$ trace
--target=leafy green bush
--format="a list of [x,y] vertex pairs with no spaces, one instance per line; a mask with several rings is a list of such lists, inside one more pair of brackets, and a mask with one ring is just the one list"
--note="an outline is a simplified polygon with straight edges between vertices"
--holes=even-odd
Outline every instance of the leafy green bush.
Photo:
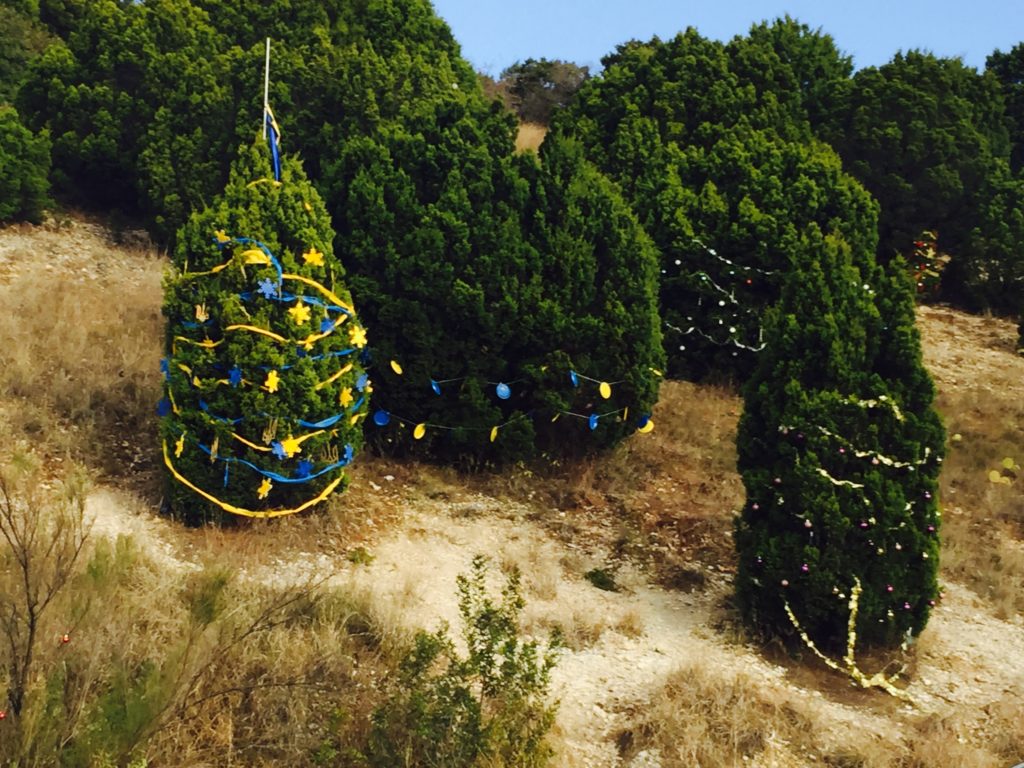
[[0,105],[0,165],[3,169],[3,183],[0,187],[0,222],[23,219],[38,223],[42,218],[43,210],[49,203],[47,179],[50,167],[50,143],[48,135],[45,131],[35,135],[22,124],[15,108]]
[[1002,181],[1010,176],[1011,144],[1000,80],[991,72],[979,73],[956,58],[940,58],[922,51],[899,53],[886,65],[859,70],[843,93],[841,106],[820,129],[843,159],[844,167],[864,185],[880,204],[878,259],[884,263],[897,254],[908,256],[922,231],[936,231],[939,248],[953,257],[942,278],[943,295],[975,309],[988,308],[1012,312],[1016,294],[1000,277],[1012,269],[1023,242],[1021,233],[991,233],[991,224],[1015,213]]
[[670,373],[690,377],[709,375],[746,376],[761,345],[761,315],[777,299],[782,276],[801,231],[810,224],[843,234],[860,265],[875,252],[876,205],[856,181],[844,174],[838,158],[826,145],[813,141],[806,114],[809,107],[795,96],[785,103],[767,72],[772,66],[782,80],[796,78],[768,42],[726,45],[702,38],[692,28],[670,40],[627,44],[605,59],[605,73],[583,85],[574,103],[556,118],[553,133],[578,136],[589,159],[616,181],[660,251],[662,276],[660,296]]
[[[56,185],[98,204],[136,211],[168,239],[191,209],[200,209],[224,184],[229,154],[259,115],[264,37],[274,37],[270,96],[290,147],[297,150],[334,218],[336,252],[345,253],[354,293],[374,335],[378,408],[395,416],[387,428],[368,427],[373,444],[384,450],[407,451],[469,464],[527,458],[540,452],[577,453],[609,446],[633,430],[656,401],[657,377],[650,369],[663,369],[658,337],[653,249],[615,189],[579,156],[550,151],[552,170],[514,152],[515,118],[484,99],[472,68],[462,59],[450,31],[425,0],[266,3],[154,0],[140,5],[94,0],[80,7],[51,8],[43,15],[64,38],[36,60],[18,98],[37,125],[49,125],[55,138]],[[570,375],[573,370],[594,380],[574,388]],[[600,397],[600,382],[612,384],[611,397]],[[498,384],[509,385],[509,398],[498,395]]]
[[[657,369],[662,368],[656,300],[656,254],[616,190],[584,159],[575,144],[557,141],[545,146],[543,162],[511,156],[511,126],[506,115],[494,114],[481,121],[466,98],[455,93],[426,121],[346,145],[335,211],[340,244],[351,255],[352,287],[374,332],[374,351],[381,370],[375,404],[397,418],[371,439],[387,450],[410,450],[469,463],[529,458],[539,451],[560,455],[589,452],[615,443],[633,430],[657,399]],[[407,426],[425,424],[425,435],[396,428],[399,416]],[[391,359],[401,364],[401,375],[387,367]],[[612,387],[601,396],[601,381]]]
[[517,620],[524,605],[518,573],[509,575],[498,604],[486,595],[486,558],[476,556],[470,574],[458,577],[459,606],[468,656],[461,658],[444,628],[434,634],[418,633],[413,648],[402,663],[396,688],[388,701],[375,711],[366,757],[369,765],[384,768],[425,766],[534,768],[547,765],[552,752],[545,738],[554,721],[555,706],[546,702],[551,671],[557,659],[557,643],[543,650],[537,642],[520,640]]
[[222,519],[224,511],[261,518],[303,510],[344,487],[344,470],[361,441],[360,419],[366,412],[370,385],[359,361],[367,336],[340,281],[345,272],[332,253],[333,232],[322,201],[295,158],[283,158],[280,182],[274,180],[267,149],[260,144],[241,150],[224,193],[211,207],[195,213],[179,234],[173,269],[166,282],[164,312],[168,319],[166,375],[168,396],[162,404],[161,432],[166,463],[172,474],[167,498],[171,511],[193,522]]
[[863,642],[894,645],[922,631],[937,594],[938,536],[938,480],[945,434],[933,406],[934,388],[922,364],[918,332],[914,325],[914,300],[905,265],[898,259],[887,269],[857,269],[846,242],[810,228],[802,235],[778,305],[766,313],[766,347],[745,389],[745,409],[737,432],[738,463],[748,498],[736,522],[735,539],[739,560],[736,588],[740,609],[751,624],[768,634],[791,634],[794,628],[786,612],[787,604],[813,641],[827,647],[845,647],[847,638],[847,599],[857,578],[863,586],[856,629]]

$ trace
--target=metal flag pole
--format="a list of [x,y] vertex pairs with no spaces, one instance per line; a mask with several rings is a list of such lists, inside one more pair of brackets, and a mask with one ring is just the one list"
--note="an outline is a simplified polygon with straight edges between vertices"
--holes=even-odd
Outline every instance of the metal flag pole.
[[264,93],[262,123],[262,138],[266,140],[267,124],[267,119],[269,103],[269,77],[270,55],[270,40],[269,36],[266,40],[265,72],[264,85]]

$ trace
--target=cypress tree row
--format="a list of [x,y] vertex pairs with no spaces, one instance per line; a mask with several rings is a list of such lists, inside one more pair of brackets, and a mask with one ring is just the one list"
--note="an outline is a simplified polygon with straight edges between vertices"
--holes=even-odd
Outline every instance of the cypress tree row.
[[858,581],[862,586],[856,628],[858,641],[891,646],[923,630],[937,592],[939,510],[937,486],[945,433],[933,406],[934,389],[921,361],[919,337],[914,324],[913,292],[903,263],[862,271],[853,266],[849,246],[837,235],[824,236],[813,226],[803,232],[777,306],[766,313],[766,347],[745,390],[745,409],[737,435],[738,461],[747,497],[733,533],[740,563],[736,583],[738,603],[747,620],[764,633],[786,635],[794,630],[786,605],[813,641],[827,648],[846,645],[850,592]]
[[345,486],[344,470],[359,444],[371,385],[360,363],[366,335],[353,310],[350,296],[340,281],[345,272],[332,253],[333,232],[324,204],[295,158],[283,157],[279,181],[275,181],[267,149],[260,144],[240,151],[224,193],[210,208],[194,213],[179,233],[172,268],[165,283],[164,313],[167,318],[166,399],[161,402],[163,452],[170,475],[167,499],[171,512],[191,522],[221,521],[229,514],[270,518],[309,509]]

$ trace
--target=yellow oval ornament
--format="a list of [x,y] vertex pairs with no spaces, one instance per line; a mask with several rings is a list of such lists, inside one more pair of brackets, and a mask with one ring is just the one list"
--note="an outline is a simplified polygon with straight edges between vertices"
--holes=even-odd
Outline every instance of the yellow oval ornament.
[[402,375],[403,371],[402,367],[396,360],[391,360],[390,365],[391,369],[398,375]]
[[644,434],[649,433],[654,430],[654,423],[652,419],[648,419],[646,423],[641,427],[637,431]]
[[495,442],[498,435],[499,427],[495,425],[492,429],[490,433],[490,442]]
[[418,440],[423,438],[426,432],[426,423],[421,423],[416,425],[414,429],[413,434],[414,439]]
[[606,382],[601,382],[599,386],[599,392],[602,398],[607,399],[611,397],[612,392],[610,384]]

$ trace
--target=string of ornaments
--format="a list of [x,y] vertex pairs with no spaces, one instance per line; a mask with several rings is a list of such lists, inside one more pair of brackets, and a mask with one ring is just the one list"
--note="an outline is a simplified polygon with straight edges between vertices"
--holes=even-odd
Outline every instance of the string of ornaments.
[[[426,436],[428,429],[451,431],[462,430],[488,432],[490,442],[495,442],[499,437],[502,428],[518,421],[536,416],[536,411],[520,413],[505,421],[491,426],[474,428],[423,421],[397,414],[385,409],[378,409],[373,413],[372,420],[377,427],[389,427],[393,422],[413,428],[412,436],[417,441]],[[552,422],[564,416],[584,420],[591,431],[596,430],[603,419],[616,418],[625,421],[629,418],[629,406],[605,411],[591,410],[588,414],[569,410],[548,410]],[[624,380],[606,381],[569,369],[567,373],[567,380],[575,390],[581,388],[584,382],[595,385],[601,400],[611,400],[614,385],[621,384]],[[507,401],[511,399],[516,385],[524,380],[499,381],[495,380],[482,380],[498,401]],[[429,387],[435,396],[441,397],[449,385],[468,381],[471,377],[464,376],[453,378],[430,378],[422,385]],[[654,430],[654,422],[648,412],[638,416],[633,424],[637,432],[645,434]],[[404,376],[404,368],[397,360],[390,360],[389,367],[396,376]],[[661,371],[651,368],[650,372],[659,378],[664,375]]]
[[[804,457],[810,449],[809,436],[816,433],[825,439],[819,448],[819,454],[824,456],[830,453],[843,458],[854,458],[865,462],[875,469],[883,467],[896,471],[915,472],[932,463],[941,465],[942,457],[932,453],[926,445],[920,457],[909,459],[898,459],[874,450],[859,448],[855,443],[819,424],[808,424],[801,427],[794,425],[781,425],[778,429],[780,437],[803,449]],[[887,553],[886,544],[890,543],[894,551],[902,552],[905,546],[899,539],[899,533],[907,527],[906,520],[882,530],[878,528],[878,521],[871,513],[874,504],[865,494],[856,492],[865,490],[865,484],[835,477],[825,467],[817,466],[812,470],[834,486],[845,489],[854,496],[854,506],[862,506],[866,511],[854,526],[868,536],[863,543],[879,558]],[[884,395],[871,399],[845,398],[845,404],[862,409],[887,411],[898,423],[906,419],[895,401]],[[914,608],[908,601],[898,596],[894,584],[887,584],[884,591],[893,597],[886,617],[893,619],[897,610],[909,611]],[[794,524],[806,532],[809,546],[815,547],[815,525],[806,513],[793,511]],[[797,578],[809,575],[812,569],[807,561],[794,568],[790,578],[782,578],[779,585],[786,591]],[[783,480],[775,476],[765,494],[779,507],[786,506],[786,498],[777,491]],[[920,503],[930,507],[933,495],[925,489],[920,497],[907,501],[903,511],[911,514]],[[936,508],[933,519],[924,526],[925,533],[936,537],[942,512]],[[804,636],[798,620],[786,602],[786,611],[795,628]],[[831,591],[838,600],[847,600],[846,590],[836,585]],[[750,508],[756,512],[762,509],[760,501],[753,501]],[[851,628],[850,647],[855,647],[856,635]],[[758,555],[755,562],[759,566],[764,564],[763,555]],[[929,559],[928,551],[922,551],[921,558]],[[928,600],[929,606],[935,606],[935,600]],[[851,607],[855,617],[856,606]]]

